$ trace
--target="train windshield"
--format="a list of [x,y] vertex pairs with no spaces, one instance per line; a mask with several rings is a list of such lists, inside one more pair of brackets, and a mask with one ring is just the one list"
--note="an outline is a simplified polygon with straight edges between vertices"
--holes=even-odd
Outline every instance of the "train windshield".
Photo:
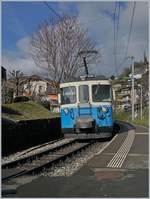
[[73,86],[69,86],[71,87],[67,87],[61,88],[61,104],[71,104],[76,103],[76,88]]
[[97,84],[99,85],[92,85],[92,96],[93,102],[109,101],[111,101],[111,89],[110,85],[103,85]]
[[80,103],[88,103],[89,99],[89,90],[88,85],[80,85],[79,88],[79,99]]

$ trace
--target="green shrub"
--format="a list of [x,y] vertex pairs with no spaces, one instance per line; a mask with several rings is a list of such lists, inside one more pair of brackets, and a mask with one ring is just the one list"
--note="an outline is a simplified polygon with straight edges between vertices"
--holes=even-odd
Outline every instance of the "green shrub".
[[131,112],[127,112],[123,111],[122,112],[114,113],[114,120],[119,120],[129,122],[136,125],[140,125],[148,127],[149,125],[149,120],[148,109],[149,111],[148,107],[145,107],[143,110],[143,117],[141,121],[140,114],[140,109],[137,113],[137,117],[133,120],[135,121],[132,121],[132,114]]
[[19,102],[26,102],[30,100],[28,97],[24,96],[18,96],[16,97],[15,97],[13,101],[14,103]]
[[42,105],[44,107],[49,110],[50,110],[50,102],[48,101],[39,101],[38,104]]

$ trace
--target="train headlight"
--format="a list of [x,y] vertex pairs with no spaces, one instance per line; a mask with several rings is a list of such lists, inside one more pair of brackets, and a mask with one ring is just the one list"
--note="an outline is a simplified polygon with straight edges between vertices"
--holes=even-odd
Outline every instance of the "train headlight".
[[65,108],[64,111],[66,115],[69,113],[69,109],[67,108]]
[[108,108],[103,106],[102,106],[100,110],[105,113],[108,112]]

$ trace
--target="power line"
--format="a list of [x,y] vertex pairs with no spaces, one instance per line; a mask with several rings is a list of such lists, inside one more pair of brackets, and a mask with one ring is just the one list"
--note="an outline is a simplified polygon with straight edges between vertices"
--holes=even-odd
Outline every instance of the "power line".
[[127,61],[126,57],[124,57],[124,58],[120,64],[119,64],[118,68],[120,69],[121,65]]
[[117,76],[117,64],[118,66],[117,61],[117,46],[118,38],[119,26],[120,12],[120,2],[116,3],[118,2],[115,2],[114,15],[114,62],[115,72]]
[[133,25],[134,14],[135,12],[136,2],[134,2],[132,13],[131,20],[129,33],[127,47],[125,53],[125,57],[127,57],[128,49],[131,35],[131,33]]
[[118,12],[118,19],[117,24],[116,37],[116,45],[115,43],[116,47],[115,46],[116,49],[116,55],[115,53],[116,59],[116,75],[117,73],[117,49],[118,39],[119,25],[120,11],[120,2],[118,2],[118,7],[119,5]]
[[115,2],[114,16],[114,54],[113,52],[114,56],[114,66],[116,70],[116,14],[117,6],[117,2]]
[[131,34],[133,25],[133,21],[135,12],[136,2],[134,2],[132,13],[130,27],[128,39],[127,45],[125,53],[125,56],[119,66],[119,68],[120,68],[122,64],[126,62],[127,61],[126,57],[127,59],[128,49],[130,41]]
[[62,17],[51,7],[48,3],[44,1],[43,3],[52,11],[55,15],[61,19]]

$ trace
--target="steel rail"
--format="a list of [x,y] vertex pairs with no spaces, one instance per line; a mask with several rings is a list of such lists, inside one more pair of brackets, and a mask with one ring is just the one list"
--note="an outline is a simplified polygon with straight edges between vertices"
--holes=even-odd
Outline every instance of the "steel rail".
[[50,145],[51,144],[57,143],[57,142],[62,140],[65,138],[59,138],[61,139],[56,139],[49,142],[43,143],[45,144],[40,144],[40,145],[30,148],[26,150],[24,150],[26,151],[21,153],[16,157],[19,157],[25,155],[30,152],[43,147],[46,146]]
[[[29,154],[29,153],[41,148],[42,150],[42,148],[50,145],[50,144],[54,144],[60,141],[65,139],[66,138],[62,137],[61,138],[53,140],[52,140],[49,142],[48,142],[35,146],[32,147],[22,151],[23,152],[19,152],[19,154],[15,154],[13,155],[15,160],[19,159],[28,154]],[[2,163],[3,166],[8,163],[13,161],[8,159],[6,160]],[[12,159],[11,157],[10,159]]]
[[51,147],[53,148],[46,149],[44,150],[33,154],[25,157],[21,157],[18,159],[2,164],[2,169],[17,166],[15,165],[23,163],[29,160],[33,160],[37,158],[37,157],[41,157],[42,155],[46,155],[47,153],[54,152],[56,150],[58,150],[69,145],[74,143],[75,141],[76,143],[76,139],[71,139],[73,140],[66,140],[66,143],[63,143],[57,146]]
[[[78,145],[76,146],[78,147],[72,148],[68,151],[67,151],[62,154],[57,154],[57,153],[52,155],[52,159],[41,164],[37,166],[35,164],[32,168],[28,169],[23,169],[23,170],[9,176],[2,178],[2,183],[6,182],[17,177],[34,173],[34,174],[39,172],[43,170],[43,168],[46,168],[52,166],[52,165],[57,163],[62,160],[64,161],[67,158],[73,155],[74,154],[75,154],[91,145],[92,144],[96,142],[89,142],[87,143],[73,143]],[[67,147],[65,148],[67,149]]]

